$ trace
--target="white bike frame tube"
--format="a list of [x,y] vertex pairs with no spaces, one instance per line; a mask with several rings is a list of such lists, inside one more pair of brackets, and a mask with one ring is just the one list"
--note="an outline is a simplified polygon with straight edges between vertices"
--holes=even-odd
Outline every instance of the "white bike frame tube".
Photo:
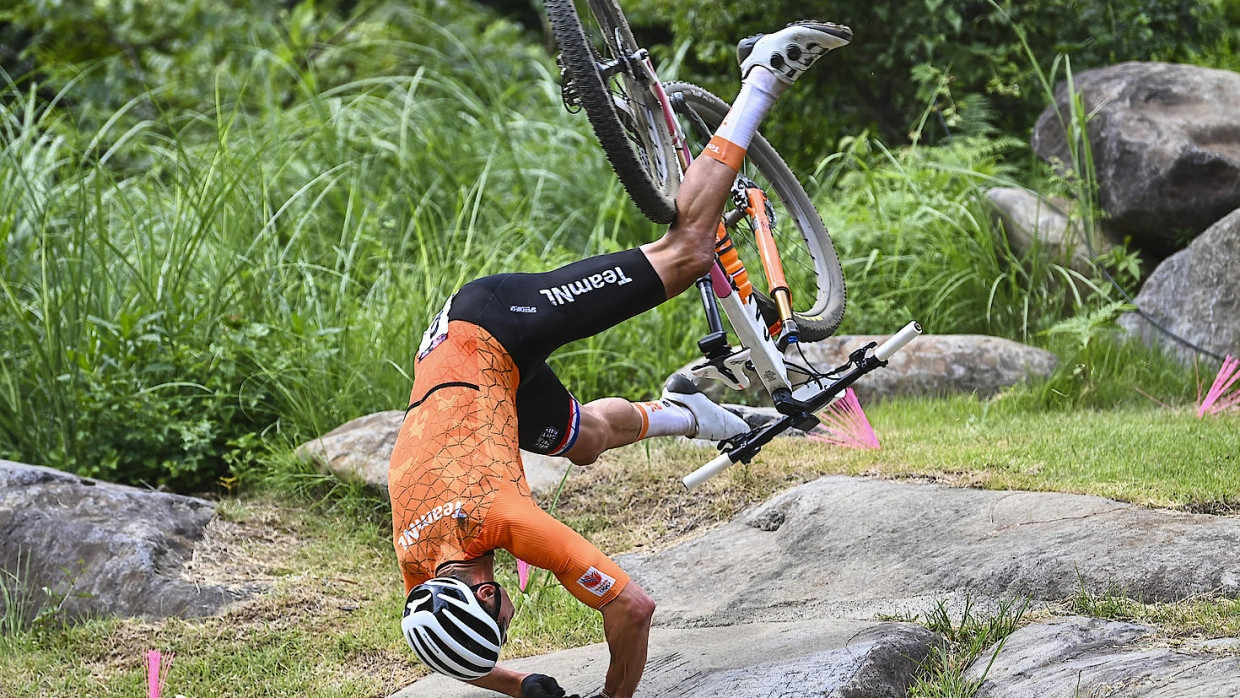
[[733,292],[719,299],[720,304],[742,346],[750,349],[750,359],[759,378],[771,393],[780,388],[791,388],[782,355],[769,335],[756,302],[752,296],[746,301],[742,301],[739,293]]

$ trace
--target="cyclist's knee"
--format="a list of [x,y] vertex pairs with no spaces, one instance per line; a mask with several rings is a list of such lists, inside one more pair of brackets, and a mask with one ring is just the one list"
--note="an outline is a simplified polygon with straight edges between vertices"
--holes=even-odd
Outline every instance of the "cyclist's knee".
[[564,456],[576,465],[582,466],[593,464],[605,449],[601,445],[601,441],[594,439],[583,440],[580,436],[578,441]]
[[709,272],[710,267],[714,260],[715,254],[712,233],[710,237],[701,237],[695,236],[693,240],[683,246],[684,253],[682,258],[688,275],[695,279]]

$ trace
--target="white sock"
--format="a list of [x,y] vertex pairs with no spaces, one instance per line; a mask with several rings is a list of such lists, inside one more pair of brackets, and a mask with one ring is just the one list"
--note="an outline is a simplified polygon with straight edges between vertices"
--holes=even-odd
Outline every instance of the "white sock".
[[696,430],[696,423],[693,414],[685,407],[666,399],[661,399],[656,401],[632,403],[638,410],[642,417],[642,428],[637,439],[659,436],[676,435],[686,436]]
[[755,66],[744,80],[740,92],[717,130],[704,154],[714,157],[737,169],[759,126],[778,96],[787,87],[763,66]]
[[723,121],[715,134],[742,148],[748,147],[761,122],[767,114],[778,96],[786,86],[781,82],[768,70],[761,66],[755,66],[744,80],[740,91]]

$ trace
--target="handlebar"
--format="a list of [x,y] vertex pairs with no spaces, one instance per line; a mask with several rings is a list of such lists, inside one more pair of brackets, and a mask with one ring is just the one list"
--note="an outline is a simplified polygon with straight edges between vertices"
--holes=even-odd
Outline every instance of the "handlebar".
[[885,361],[901,349],[910,341],[921,333],[922,329],[919,323],[912,321],[876,349],[873,356],[880,361]]
[[732,465],[734,462],[729,453],[725,452],[720,455],[683,478],[682,481],[685,487],[689,489],[695,488]]
[[887,365],[887,360],[922,332],[921,326],[913,320],[871,352],[872,343],[850,354],[849,362],[827,376],[836,376],[832,383],[804,402],[793,399],[775,400],[783,417],[775,422],[755,429],[721,443],[724,452],[682,479],[685,488],[693,489],[737,462],[750,462],[760,449],[780,433],[794,427],[807,431],[819,422],[813,413],[821,409],[863,375],[879,367]]

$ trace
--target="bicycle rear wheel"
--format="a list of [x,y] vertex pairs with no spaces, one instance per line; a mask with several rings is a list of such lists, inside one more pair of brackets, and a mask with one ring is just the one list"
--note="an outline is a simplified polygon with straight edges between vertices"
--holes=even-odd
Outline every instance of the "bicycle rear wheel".
[[610,163],[638,209],[655,223],[671,223],[675,217],[675,198],[681,174],[660,102],[650,88],[650,80],[641,63],[644,52],[637,44],[622,12],[614,0],[575,0],[545,0],[544,5],[561,52],[561,61],[573,99],[583,107]]
[[[832,335],[843,320],[846,301],[844,278],[837,254],[827,231],[804,189],[776,151],[761,135],[755,135],[739,174],[747,177],[763,189],[774,208],[775,216],[774,233],[792,297],[794,316],[803,342],[819,341]],[[703,88],[684,82],[668,82],[664,87],[694,153],[699,153],[729,111],[730,105]],[[761,263],[748,217],[742,217],[729,232],[752,279],[760,275]],[[772,323],[779,318],[774,301],[755,288],[755,297],[766,321]]]

